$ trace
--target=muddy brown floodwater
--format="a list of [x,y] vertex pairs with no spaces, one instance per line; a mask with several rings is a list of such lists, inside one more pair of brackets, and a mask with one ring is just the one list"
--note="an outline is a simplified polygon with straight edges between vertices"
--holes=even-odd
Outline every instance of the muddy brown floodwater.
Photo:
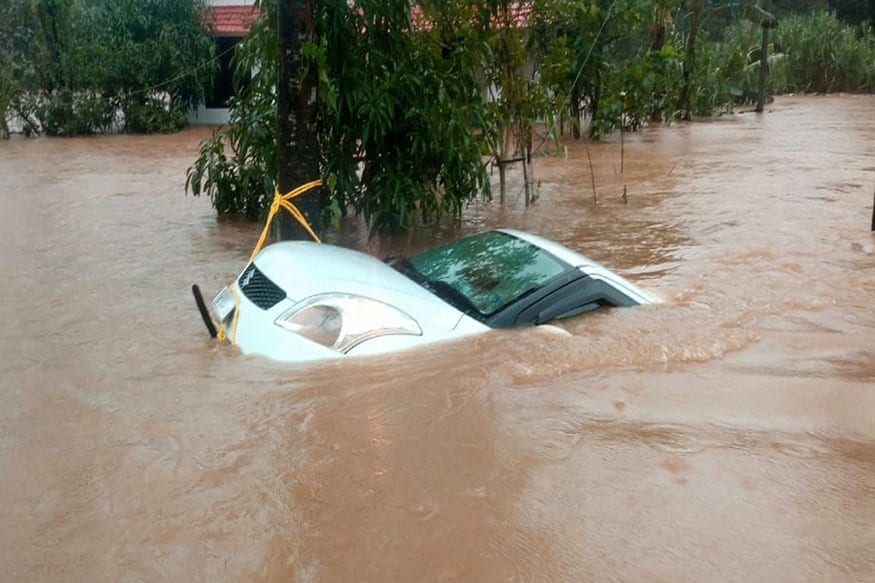
[[875,581],[875,239],[868,231],[875,177],[875,97],[781,97],[763,117],[750,113],[703,123],[653,127],[627,137],[623,174],[617,139],[591,147],[600,204],[594,205],[585,149],[571,143],[566,156],[538,159],[539,200],[525,210],[517,175],[504,206],[495,201],[470,205],[460,225],[421,230],[402,240],[369,240],[355,228],[344,227],[339,240],[371,251],[410,250],[493,226],[514,226],[552,237],[617,269],[666,300],[662,305],[592,314],[566,323],[571,338],[532,330],[502,331],[396,355],[301,366],[280,365],[209,341],[189,294],[192,281],[213,293],[241,269],[257,236],[258,226],[216,220],[207,200],[183,196],[184,174],[207,130],[195,129],[171,136],[17,140],[0,144],[0,400],[0,581],[666,581]]

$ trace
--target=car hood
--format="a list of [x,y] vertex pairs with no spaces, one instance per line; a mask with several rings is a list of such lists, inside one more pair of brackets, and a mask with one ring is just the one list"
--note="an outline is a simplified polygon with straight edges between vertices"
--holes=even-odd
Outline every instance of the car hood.
[[261,251],[253,262],[261,272],[286,292],[289,300],[296,302],[317,294],[330,293],[341,293],[361,295],[389,304],[409,314],[424,328],[435,327],[446,330],[453,329],[463,316],[461,312],[380,260],[367,254],[333,245],[302,241],[287,241],[272,244]]

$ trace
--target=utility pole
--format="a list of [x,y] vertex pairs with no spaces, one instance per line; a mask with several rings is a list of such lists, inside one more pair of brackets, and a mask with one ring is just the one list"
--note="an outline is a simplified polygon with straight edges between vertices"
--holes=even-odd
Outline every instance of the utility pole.
[[[317,72],[312,66],[306,72],[302,54],[302,44],[315,38],[313,0],[277,0],[278,66],[277,108],[278,122],[277,128],[278,186],[281,193],[286,193],[297,187],[320,177],[320,153],[316,135],[317,89]],[[302,213],[317,234],[322,231],[322,216],[325,205],[323,190],[319,188],[304,193],[292,201]],[[282,211],[280,215],[279,232],[280,239],[310,239],[308,232],[288,213]]]

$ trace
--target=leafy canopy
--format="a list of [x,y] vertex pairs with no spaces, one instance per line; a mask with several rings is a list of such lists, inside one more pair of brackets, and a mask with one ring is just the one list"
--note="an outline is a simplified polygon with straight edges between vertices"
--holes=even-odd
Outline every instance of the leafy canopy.
[[43,131],[51,135],[76,135],[105,131],[116,126],[128,132],[174,131],[185,125],[188,111],[201,101],[214,72],[214,45],[204,27],[201,16],[205,8],[204,0],[34,0],[28,3],[17,0],[0,0],[0,17],[8,17],[0,25],[4,45],[0,65],[0,94],[7,93],[6,102],[26,121],[30,131]]

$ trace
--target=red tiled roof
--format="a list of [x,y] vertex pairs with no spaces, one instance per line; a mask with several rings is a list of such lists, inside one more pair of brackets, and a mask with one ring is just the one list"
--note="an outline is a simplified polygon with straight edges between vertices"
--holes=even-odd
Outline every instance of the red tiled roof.
[[208,13],[205,19],[205,22],[213,34],[223,36],[244,36],[248,31],[251,25],[259,15],[259,11],[258,7],[250,5],[241,5],[239,6],[213,6],[208,9]]
[[[210,6],[205,22],[213,34],[224,36],[244,36],[260,13],[259,8],[252,5],[226,6]],[[529,16],[532,10],[532,2],[513,2],[509,7],[509,13],[505,15],[506,22],[501,19],[493,19],[496,24],[503,26],[525,27]],[[415,28],[419,30],[430,30],[433,26],[418,5],[413,5],[411,9],[411,16]]]

